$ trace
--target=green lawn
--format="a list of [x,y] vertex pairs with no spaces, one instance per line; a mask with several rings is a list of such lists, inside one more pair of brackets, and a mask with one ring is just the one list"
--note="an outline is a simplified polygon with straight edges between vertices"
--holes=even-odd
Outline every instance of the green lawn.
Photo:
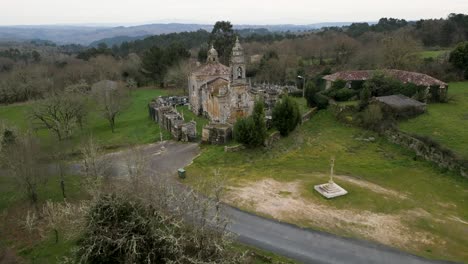
[[427,50],[429,51],[425,51],[419,52],[419,57],[423,59],[431,58],[435,59],[441,56],[443,56],[449,53],[451,51],[449,50]]
[[[150,143],[159,140],[159,126],[154,122],[149,119],[147,106],[151,99],[161,95],[167,95],[169,91],[158,89],[142,88],[132,92],[130,105],[117,117],[115,131],[113,134],[107,120],[103,118],[99,111],[91,111],[88,116],[83,130],[77,128],[74,134],[70,140],[73,146],[79,146],[83,139],[91,136],[97,140],[100,144],[106,147],[113,147],[131,144],[141,144]],[[33,104],[33,102],[10,105],[6,105],[0,106],[0,120],[10,125],[15,126],[22,130],[32,127],[32,121],[28,118],[28,114]],[[46,145],[54,144],[56,138],[48,130],[42,129],[37,132],[40,138],[44,141]],[[171,137],[165,129],[163,132],[166,139]]]
[[[416,160],[413,153],[389,142],[369,132],[339,123],[329,111],[321,111],[288,137],[281,140],[270,150],[263,149],[249,150],[233,153],[225,153],[222,146],[204,146],[201,154],[187,170],[188,177],[185,181],[189,184],[195,184],[201,178],[212,177],[213,171],[220,169],[220,173],[228,178],[230,187],[245,186],[246,181],[251,184],[264,179],[273,179],[286,185],[291,182],[300,181],[302,188],[299,195],[309,203],[319,205],[334,210],[355,210],[355,214],[370,212],[376,215],[397,217],[408,229],[404,233],[424,233],[433,235],[437,242],[431,245],[416,241],[410,245],[398,245],[401,249],[428,257],[464,261],[468,261],[468,240],[466,223],[459,222],[448,219],[451,215],[468,222],[468,180],[449,173],[441,171],[428,162]],[[329,170],[329,162],[331,155],[336,157],[336,174],[347,175],[406,195],[410,199],[400,200],[345,182],[339,183],[350,192],[347,196],[334,200],[325,200],[312,189],[314,185],[326,182],[327,178],[316,174],[326,174]],[[278,219],[300,225],[351,237],[368,238],[365,233],[353,232],[355,226],[338,224],[332,228],[326,222],[318,223],[311,219],[301,219],[300,212],[296,219],[288,215]],[[376,142],[359,141],[354,138],[375,136]],[[415,215],[408,212],[427,212],[427,215]],[[255,211],[248,206],[243,209]],[[289,195],[285,192],[279,192],[280,195]]]
[[402,131],[428,136],[436,140],[445,146],[453,150],[466,159],[468,159],[468,82],[449,83],[449,97],[454,98],[448,103],[439,103],[429,104],[427,113],[412,119],[402,122],[399,126]]

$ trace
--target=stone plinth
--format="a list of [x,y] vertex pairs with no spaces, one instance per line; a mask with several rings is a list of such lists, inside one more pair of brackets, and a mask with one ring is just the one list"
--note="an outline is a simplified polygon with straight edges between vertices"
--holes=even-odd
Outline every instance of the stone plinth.
[[325,184],[319,185],[314,186],[314,189],[322,195],[328,199],[329,199],[345,195],[347,194],[347,191],[337,184],[331,181]]

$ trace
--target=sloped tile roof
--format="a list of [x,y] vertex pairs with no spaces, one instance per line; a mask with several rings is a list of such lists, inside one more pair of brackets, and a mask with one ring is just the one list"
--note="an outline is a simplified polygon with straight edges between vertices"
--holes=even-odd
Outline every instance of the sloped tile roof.
[[194,75],[199,76],[206,76],[225,75],[229,75],[230,73],[230,68],[218,62],[211,62],[205,64],[201,66],[193,72]]
[[414,72],[403,71],[401,70],[387,69],[385,70],[379,70],[381,71],[373,70],[351,71],[345,71],[339,72],[329,75],[323,77],[323,79],[330,81],[344,80],[345,81],[364,81],[370,79],[376,73],[381,72],[386,75],[394,78],[404,83],[412,83],[419,86],[447,86],[447,84],[437,79],[425,74]]

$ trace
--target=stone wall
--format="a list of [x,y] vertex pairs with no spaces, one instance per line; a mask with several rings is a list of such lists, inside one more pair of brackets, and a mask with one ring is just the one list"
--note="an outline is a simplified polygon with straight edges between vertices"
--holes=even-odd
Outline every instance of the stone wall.
[[232,125],[227,124],[211,123],[210,123],[203,128],[202,137],[202,142],[217,145],[221,145],[226,144],[230,141],[232,140]]
[[416,155],[425,159],[426,160],[436,163],[439,167],[447,169],[456,172],[464,177],[468,178],[468,162],[461,159],[457,157],[450,151],[448,151],[435,144],[430,143],[398,130],[387,130],[382,133],[390,141],[394,143],[405,147],[414,151]]
[[148,106],[149,110],[149,117],[163,128],[169,131],[175,140],[187,142],[192,142],[197,140],[196,121],[185,122],[183,116],[178,112],[174,106],[172,106],[173,101],[173,97],[168,97],[168,100],[172,100],[170,102],[163,98],[158,98],[157,100],[153,100]]
[[264,145],[265,147],[269,148],[273,146],[273,144],[281,139],[281,135],[280,135],[279,131],[276,131],[274,132],[268,136],[269,137],[265,140]]
[[302,115],[302,123],[303,123],[311,119],[313,115],[317,112],[317,108],[313,108],[307,112],[306,113]]

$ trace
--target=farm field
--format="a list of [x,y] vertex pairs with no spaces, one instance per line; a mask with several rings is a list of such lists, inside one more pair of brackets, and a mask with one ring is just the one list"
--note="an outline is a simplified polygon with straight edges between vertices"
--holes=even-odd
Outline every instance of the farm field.
[[439,103],[429,104],[427,113],[412,119],[400,123],[399,126],[402,131],[431,137],[443,145],[453,150],[465,159],[468,159],[468,86],[468,82],[449,83],[449,96],[451,99],[449,103]]
[[[308,227],[346,236],[375,241],[430,258],[460,261],[467,261],[468,231],[468,180],[447,172],[442,172],[430,163],[416,159],[414,154],[371,133],[363,130],[338,123],[329,111],[320,111],[309,121],[300,127],[287,138],[283,138],[270,149],[246,150],[227,154],[221,146],[202,146],[202,153],[187,170],[188,178],[184,181],[195,186],[198,180],[211,178],[216,172],[226,179],[227,189],[223,198],[225,202],[255,213],[304,227]],[[329,161],[333,155],[336,159],[336,174],[335,181],[349,191],[348,195],[332,200],[326,200],[316,193],[312,186],[328,181]]]

